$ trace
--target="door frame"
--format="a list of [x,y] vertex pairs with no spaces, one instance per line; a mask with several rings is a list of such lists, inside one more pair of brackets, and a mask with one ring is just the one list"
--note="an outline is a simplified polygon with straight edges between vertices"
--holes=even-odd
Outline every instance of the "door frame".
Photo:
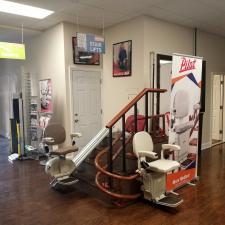
[[[75,71],[95,72],[99,72],[100,74],[100,78],[102,82],[102,69],[100,68],[92,68],[84,66],[69,66],[69,83],[68,87],[69,89],[69,115],[70,113],[69,118],[70,122],[69,124],[70,128],[70,132],[72,133],[74,132],[73,119],[74,110],[73,103],[72,93],[73,85],[72,78],[74,70]],[[102,83],[101,81],[100,96],[101,100],[100,98],[101,110],[102,108]],[[100,118],[101,116],[100,122],[102,128],[102,123],[103,113],[102,111]]]
[[[224,80],[225,78],[225,73],[221,72],[217,73],[216,72],[212,72],[211,75],[211,90],[210,107],[210,147],[212,147],[216,145],[221,144],[225,142],[225,126],[224,122],[223,123],[223,133],[222,140],[220,142],[213,144],[212,141],[212,118],[211,120],[213,113],[213,88],[214,76],[217,75],[224,76]],[[224,111],[225,103],[225,86],[224,84],[223,96],[223,122],[224,120],[225,118],[225,109]]]

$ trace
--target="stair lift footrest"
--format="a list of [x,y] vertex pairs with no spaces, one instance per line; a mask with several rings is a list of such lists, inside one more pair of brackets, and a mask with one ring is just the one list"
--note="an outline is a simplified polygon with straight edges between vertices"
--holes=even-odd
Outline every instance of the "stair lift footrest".
[[176,207],[182,203],[183,201],[184,200],[180,198],[176,196],[177,197],[173,196],[165,196],[165,197],[157,201],[154,202],[157,204],[162,205],[170,207]]
[[72,185],[78,182],[79,180],[77,178],[71,177],[67,177],[69,178],[62,179],[60,180],[58,179],[57,183],[61,185]]

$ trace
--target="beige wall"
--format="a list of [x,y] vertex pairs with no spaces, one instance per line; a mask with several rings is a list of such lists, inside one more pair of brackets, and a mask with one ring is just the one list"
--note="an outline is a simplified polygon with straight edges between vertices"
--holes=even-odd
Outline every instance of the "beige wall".
[[[136,19],[130,20],[115,26],[105,29],[106,52],[103,57],[103,89],[102,93],[103,111],[103,125],[110,121],[115,115],[119,111],[128,103],[129,99],[129,95],[132,96],[138,93],[145,87],[144,80],[144,72],[143,74],[144,64],[143,58],[144,54],[143,52],[144,44],[144,33],[143,18],[141,17]],[[119,42],[127,40],[132,40],[132,76],[126,77],[117,77],[115,79],[112,75],[112,66],[113,44]]]
[[[103,72],[102,98],[103,116],[103,125],[107,123],[121,108],[125,106],[132,97],[145,87],[149,87],[150,83],[150,72],[151,68],[150,59],[150,52],[165,54],[171,54],[175,52],[186,54],[193,54],[193,30],[185,27],[165,22],[148,17],[142,16],[105,29],[106,51],[103,57],[103,62],[102,66]],[[38,80],[41,79],[51,78],[53,83],[54,120],[60,122],[66,127],[67,133],[71,131],[70,109],[69,106],[69,66],[80,68],[84,68],[84,66],[74,65],[72,55],[72,36],[74,36],[77,30],[74,25],[66,23],[62,23],[53,27],[26,43],[27,53],[27,59],[25,63],[25,67],[26,71],[31,73],[33,84],[33,94],[38,95]],[[207,63],[206,100],[206,112],[204,116],[203,135],[203,143],[207,145],[210,141],[210,121],[210,112],[211,80],[210,78],[211,72],[224,73],[225,69],[223,61],[225,57],[225,38],[204,32],[198,32],[197,52],[199,56],[203,56]],[[112,47],[114,43],[121,42],[121,41],[132,40],[132,76],[128,77],[116,78],[112,78]],[[84,27],[80,27],[80,32],[101,34],[101,30]],[[11,67],[6,70],[11,70]]]
[[39,95],[38,90],[39,90],[38,83],[39,79],[52,79],[53,91],[53,120],[61,123],[65,126],[66,122],[66,95],[65,72],[65,64],[64,45],[63,24],[59,24],[37,36],[26,43],[26,50],[27,58],[25,66],[25,71],[30,73],[33,82],[33,95]]
[[[52,121],[54,121],[62,123],[66,130],[67,134],[67,138],[66,143],[70,142],[69,134],[70,134],[72,127],[72,121],[70,118],[70,110],[69,75],[69,66],[76,67],[73,63],[72,38],[76,34],[77,30],[73,24],[65,23],[61,23],[51,28],[40,35],[31,40],[27,44],[27,59],[25,67],[26,72],[30,72],[32,78],[33,88],[33,94],[38,96],[38,80],[43,79],[51,78],[53,86],[53,112],[54,110]],[[83,32],[90,33],[99,34],[102,32],[100,30],[79,26],[79,32]],[[77,68],[84,68],[84,66],[76,65]]]
[[[103,120],[106,124],[128,101],[128,97],[127,97],[132,90],[139,90],[150,86],[150,73],[151,69],[150,58],[150,52],[171,55],[173,52],[192,55],[194,46],[194,36],[193,29],[144,16],[131,20],[127,21],[107,29],[105,33],[107,50],[104,56],[103,75],[103,109],[104,115]],[[203,56],[207,63],[206,86],[206,112],[204,116],[203,133],[203,147],[209,146],[210,140],[210,133],[211,129],[210,122],[210,111],[211,89],[211,81],[210,76],[212,72],[220,72],[224,73],[225,69],[223,61],[225,57],[225,38],[204,32],[198,32],[197,53],[198,56]],[[112,44],[118,42],[132,39],[133,43],[132,53],[133,51],[132,66],[133,73],[131,77],[121,78],[112,78]]]
[[144,17],[144,31],[145,29],[144,38],[144,72],[146,79],[146,85],[149,85],[150,81],[150,69],[152,69],[150,63],[150,52],[154,52],[156,54],[160,54],[171,55],[174,53],[179,53],[192,55],[193,51],[193,30],[189,28],[184,27],[152,18],[148,17]]
[[225,66],[224,62],[225,56],[225,38],[204,32],[198,32],[198,36],[197,49],[198,55],[203,56],[206,61],[206,95],[205,110],[203,125],[203,147],[207,147],[210,146],[211,140],[211,84],[211,77],[212,73],[217,74],[225,74]]
[[[72,40],[72,36],[76,36],[76,32],[78,32],[76,25],[68,23],[63,23],[64,46],[65,59],[65,72],[66,92],[66,99],[65,99],[67,107],[66,108],[66,114],[65,114],[67,119],[66,122],[67,133],[69,134],[73,129],[73,123],[74,119],[70,117],[72,116],[71,115],[70,100],[71,102],[70,95],[70,79],[69,79],[71,67],[75,68],[84,69],[95,69],[97,68],[101,70],[102,68],[102,63],[101,61],[100,66],[93,66],[75,65],[73,62],[73,57]],[[82,26],[79,26],[79,32],[84,33],[100,34],[102,33],[100,29],[96,29]],[[68,138],[67,141],[69,141]]]

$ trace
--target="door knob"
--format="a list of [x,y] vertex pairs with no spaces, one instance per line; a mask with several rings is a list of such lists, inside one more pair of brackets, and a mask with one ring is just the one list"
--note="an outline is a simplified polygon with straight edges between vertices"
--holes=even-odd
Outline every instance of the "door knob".
[[75,122],[76,123],[80,120],[76,119]]
[[78,116],[78,114],[76,113],[73,115]]

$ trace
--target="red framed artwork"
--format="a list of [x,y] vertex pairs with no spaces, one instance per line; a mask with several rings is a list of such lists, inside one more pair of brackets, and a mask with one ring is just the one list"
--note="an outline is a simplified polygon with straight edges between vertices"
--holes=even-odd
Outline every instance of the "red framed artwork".
[[113,45],[113,77],[118,77],[131,76],[132,68],[132,41],[130,40],[122,42],[121,42],[114,44]]

